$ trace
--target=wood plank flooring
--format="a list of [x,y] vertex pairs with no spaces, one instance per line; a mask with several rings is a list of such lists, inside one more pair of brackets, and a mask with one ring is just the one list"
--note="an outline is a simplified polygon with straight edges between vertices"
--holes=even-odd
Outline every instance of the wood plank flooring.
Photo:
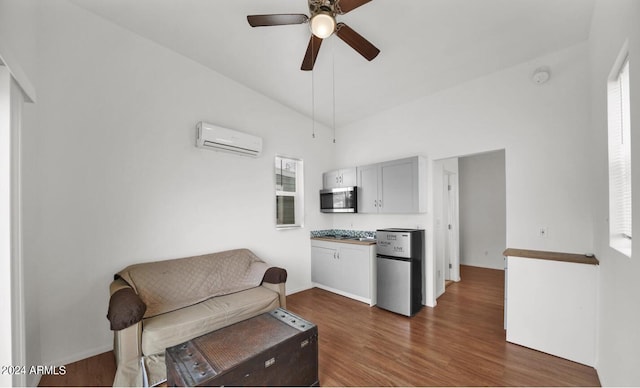
[[57,387],[72,386],[78,387],[83,386],[112,386],[114,380],[116,368],[115,359],[113,352],[107,352],[99,355],[66,365],[66,375],[43,375],[38,386],[53,386]]
[[[307,290],[287,297],[288,309],[317,325],[319,330],[319,370],[320,384],[324,386],[600,386],[597,374],[592,368],[506,342],[503,324],[504,271],[461,266],[462,281],[449,286],[435,308],[424,308],[411,319],[318,289]],[[67,374],[63,376],[43,376],[40,386],[103,386],[112,384],[115,368],[112,353],[106,353],[67,366]]]
[[287,297],[288,309],[317,324],[319,329],[320,347],[320,384],[327,386],[600,386],[595,369],[506,342],[503,327],[504,271],[461,266],[462,281],[449,286],[444,295],[440,297],[436,308],[424,308],[411,319],[317,289],[310,290]]

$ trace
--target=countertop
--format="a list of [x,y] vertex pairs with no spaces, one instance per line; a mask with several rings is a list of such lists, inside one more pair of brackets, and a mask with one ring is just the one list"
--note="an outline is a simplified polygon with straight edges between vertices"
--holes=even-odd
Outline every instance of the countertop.
[[529,250],[507,248],[502,255],[507,256],[547,260],[567,262],[592,265],[599,265],[599,261],[593,256],[589,256],[582,254],[576,254],[556,252]]
[[337,238],[330,236],[319,236],[317,237],[311,237],[311,240],[316,240],[333,242],[360,245],[375,245],[377,240],[372,239],[368,239],[363,241],[353,238]]

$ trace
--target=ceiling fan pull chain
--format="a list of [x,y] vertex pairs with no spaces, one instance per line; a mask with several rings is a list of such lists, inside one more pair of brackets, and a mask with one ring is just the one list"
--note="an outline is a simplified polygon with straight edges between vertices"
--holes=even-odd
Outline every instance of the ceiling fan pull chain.
[[335,123],[336,105],[335,100],[336,102],[335,83],[335,39],[332,39],[332,78],[333,106],[333,142],[335,145],[336,141],[336,127]]
[[[314,72],[312,67],[311,72],[311,102],[312,108],[311,106],[312,112],[312,138],[314,138],[314,140],[316,136],[315,133],[315,107],[314,76]],[[313,40],[312,39],[311,44],[313,44]]]

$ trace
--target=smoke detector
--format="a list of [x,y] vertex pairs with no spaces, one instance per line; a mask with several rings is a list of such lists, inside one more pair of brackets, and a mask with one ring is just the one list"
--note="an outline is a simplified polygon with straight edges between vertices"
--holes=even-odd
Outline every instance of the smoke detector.
[[547,82],[550,78],[550,70],[548,67],[544,66],[544,67],[537,68],[533,73],[532,77],[531,78],[533,83],[537,85],[541,85]]

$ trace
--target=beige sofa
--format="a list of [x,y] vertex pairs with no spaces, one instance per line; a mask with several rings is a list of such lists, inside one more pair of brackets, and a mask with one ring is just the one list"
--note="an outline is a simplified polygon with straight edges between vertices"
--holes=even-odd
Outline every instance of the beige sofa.
[[287,274],[283,268],[271,267],[246,248],[200,256],[132,265],[119,272],[110,286],[111,295],[107,317],[114,332],[114,351],[118,370],[113,386],[155,385],[167,378],[163,359],[165,349],[207,333],[280,307],[286,308],[285,285]]

